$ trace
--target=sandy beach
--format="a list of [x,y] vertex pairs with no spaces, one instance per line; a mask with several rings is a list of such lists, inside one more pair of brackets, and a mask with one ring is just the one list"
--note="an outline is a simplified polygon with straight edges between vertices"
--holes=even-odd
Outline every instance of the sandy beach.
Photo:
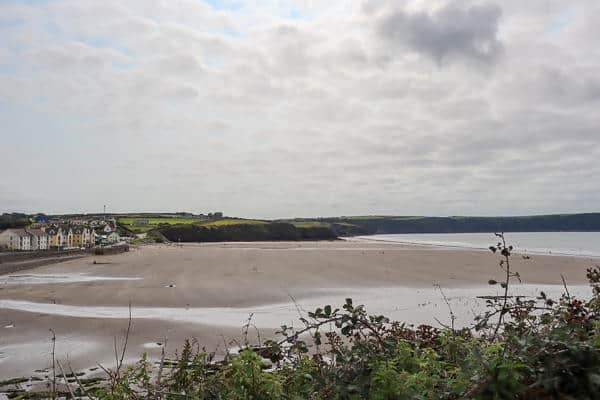
[[[286,319],[291,297],[308,307],[321,301],[342,301],[347,296],[356,296],[379,307],[414,319],[416,308],[427,322],[427,309],[444,312],[437,302],[442,299],[433,289],[433,284],[439,284],[467,308],[471,294],[488,289],[488,279],[501,279],[497,256],[485,251],[451,249],[383,243],[334,241],[328,242],[187,244],[183,245],[152,245],[134,248],[130,252],[111,256],[89,257],[37,268],[0,278],[0,377],[24,375],[48,366],[51,328],[56,332],[58,357],[68,356],[75,369],[92,368],[96,362],[111,363],[114,358],[112,351],[114,336],[122,337],[127,324],[126,309],[132,303],[134,327],[131,334],[128,356],[133,359],[146,350],[152,358],[160,355],[160,344],[168,337],[170,352],[180,345],[185,338],[195,337],[209,349],[224,349],[232,338],[239,338],[244,315],[255,313],[262,336],[272,336],[276,326],[276,317]],[[513,269],[519,271],[524,284],[532,291],[540,287],[561,290],[561,273],[571,287],[584,287],[586,268],[600,261],[583,257],[533,256],[527,260],[516,254],[513,258]]]

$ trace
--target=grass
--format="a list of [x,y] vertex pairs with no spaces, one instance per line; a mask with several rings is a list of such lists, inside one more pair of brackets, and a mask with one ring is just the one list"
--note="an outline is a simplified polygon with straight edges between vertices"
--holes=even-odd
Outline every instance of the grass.
[[271,222],[261,220],[243,219],[227,218],[229,219],[212,220],[208,220],[196,223],[194,225],[209,226],[222,226],[228,225],[251,224],[268,224]]
[[[157,228],[160,224],[181,225],[192,224],[202,226],[219,226],[245,224],[267,224],[270,222],[259,220],[230,218],[220,219],[198,218],[165,217],[147,217],[142,216],[138,217],[122,217],[118,218],[118,223],[133,232],[138,233],[145,233]],[[132,225],[139,220],[148,221],[148,225],[140,225],[142,226]]]
[[372,216],[346,216],[340,217],[341,219],[350,220],[356,220],[375,219],[381,219],[390,218],[386,216],[380,216],[374,215]]
[[[167,217],[120,217],[117,222],[123,225],[134,226],[133,223],[139,220],[148,221],[149,225],[170,224],[188,224],[205,221],[210,221],[206,218],[189,218]],[[134,227],[138,228],[141,226],[136,226]]]
[[[119,217],[117,220],[119,224],[136,233],[144,233],[156,228],[161,224],[168,224],[172,225],[177,224],[190,224],[208,221],[211,221],[206,218],[192,218],[170,217],[148,217],[141,216],[137,217]],[[134,225],[134,221],[148,221],[148,225],[139,225],[141,226]]]
[[17,384],[26,382],[30,380],[29,378],[21,377],[19,378],[14,378],[2,381],[0,381],[0,386],[10,385],[13,384]]
[[293,221],[295,222],[291,222],[295,227],[300,228],[322,227],[328,227],[331,225],[328,223],[317,221],[305,221],[297,222]]
[[401,220],[408,220],[419,219],[426,218],[422,216],[394,216],[374,215],[370,215],[372,216],[366,215],[368,216],[346,216],[340,217],[341,219],[346,220],[371,220],[378,219]]
[[139,233],[144,233],[156,228],[158,226],[156,225],[138,226],[134,226],[128,225],[127,228],[134,232]]

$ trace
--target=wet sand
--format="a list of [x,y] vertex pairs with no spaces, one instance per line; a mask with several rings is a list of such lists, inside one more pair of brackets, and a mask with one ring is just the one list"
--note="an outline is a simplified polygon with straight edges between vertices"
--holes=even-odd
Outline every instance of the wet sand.
[[[348,294],[374,302],[399,288],[397,293],[432,303],[432,284],[438,284],[464,298],[467,289],[486,288],[488,279],[501,279],[497,256],[485,251],[460,250],[391,244],[334,241],[330,242],[275,243],[239,243],[172,245],[155,245],[133,248],[129,253],[72,260],[27,271],[16,283],[0,277],[0,301],[22,301],[34,304],[30,312],[0,307],[0,377],[16,376],[47,366],[51,328],[57,333],[57,354],[64,357],[68,353],[75,369],[92,367],[96,362],[112,362],[113,337],[122,335],[127,325],[127,318],[102,318],[100,313],[91,318],[83,314],[60,314],[58,306],[84,306],[99,310],[103,307],[144,307],[160,312],[173,307],[184,315],[181,319],[155,318],[148,310],[144,318],[135,318],[128,355],[133,358],[146,350],[152,358],[160,355],[160,348],[151,346],[169,336],[170,349],[180,346],[185,337],[195,337],[209,349],[224,348],[223,338],[240,338],[241,326],[233,327],[243,313],[257,311],[270,312],[268,308],[290,303],[290,295],[299,301],[343,299]],[[528,261],[515,254],[512,267],[521,273],[523,282],[530,285],[561,285],[561,273],[570,285],[586,284],[585,269],[600,261],[581,257],[533,256]],[[237,312],[227,323],[219,317],[219,306]],[[265,322],[261,330],[266,337],[274,333],[273,325]],[[185,321],[185,309],[202,317]],[[35,308],[35,303],[57,306],[43,311]],[[82,274],[94,279],[80,279]],[[126,278],[106,280],[101,277]],[[51,277],[62,276],[62,281]]]

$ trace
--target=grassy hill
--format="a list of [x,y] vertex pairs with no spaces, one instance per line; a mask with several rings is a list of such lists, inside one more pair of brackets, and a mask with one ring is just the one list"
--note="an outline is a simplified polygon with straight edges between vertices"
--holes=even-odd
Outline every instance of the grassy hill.
[[[209,218],[183,217],[176,215],[160,214],[162,215],[134,215],[118,216],[117,221],[122,231],[134,234],[141,233],[148,233],[148,240],[180,242],[210,242],[233,241],[265,241],[332,240],[338,237],[330,228],[328,223],[311,222],[297,226],[291,223],[252,219],[247,219],[227,217],[223,218]],[[144,221],[145,225],[137,225],[138,221]]]
[[[160,216],[128,216],[118,217],[117,221],[120,226],[128,231],[135,233],[144,233],[168,225],[190,225],[215,226],[246,224],[267,224],[268,221],[233,218],[221,218],[223,219],[189,217],[169,216],[162,215]],[[136,225],[135,221],[145,221],[148,225]]]

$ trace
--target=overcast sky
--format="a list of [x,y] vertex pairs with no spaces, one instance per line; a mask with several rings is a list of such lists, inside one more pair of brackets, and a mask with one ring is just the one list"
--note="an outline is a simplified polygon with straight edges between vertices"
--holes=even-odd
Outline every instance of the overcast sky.
[[229,215],[266,218],[368,214],[429,215],[488,215],[600,211],[600,0],[497,0],[493,1],[307,0],[0,0],[0,211],[96,212],[106,203],[109,211],[222,211]]

